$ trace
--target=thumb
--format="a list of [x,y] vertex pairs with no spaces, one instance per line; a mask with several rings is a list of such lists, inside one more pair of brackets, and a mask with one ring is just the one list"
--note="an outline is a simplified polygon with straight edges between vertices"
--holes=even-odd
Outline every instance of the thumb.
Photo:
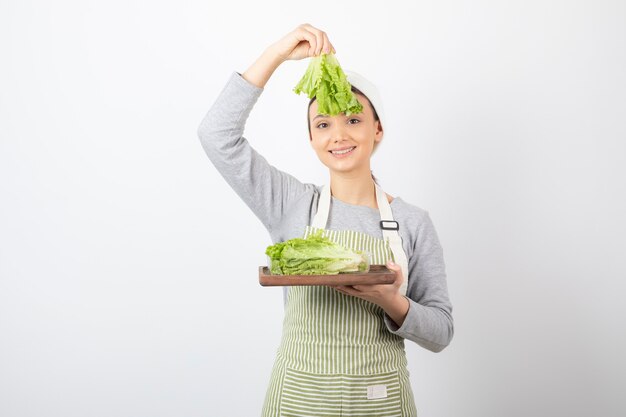
[[387,262],[387,265],[389,269],[395,270],[399,270],[400,268],[400,266],[392,261],[390,258]]

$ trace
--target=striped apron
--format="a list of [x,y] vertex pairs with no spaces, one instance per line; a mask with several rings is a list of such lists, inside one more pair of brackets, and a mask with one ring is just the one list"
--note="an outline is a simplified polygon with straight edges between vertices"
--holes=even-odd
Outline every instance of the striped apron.
[[[379,306],[359,298],[343,294],[327,286],[291,286],[287,294],[282,340],[278,350],[262,412],[262,417],[329,417],[342,416],[365,417],[415,417],[417,413],[410,384],[403,338],[389,332],[383,320],[384,312]],[[382,190],[376,185],[376,196],[381,217],[382,239],[354,231],[333,231],[325,229],[330,205],[330,187],[326,186],[322,189],[317,213],[311,226],[306,227],[304,237],[321,230],[324,237],[355,250],[362,250],[370,253],[370,264],[385,264],[389,258],[401,265],[405,281],[399,291],[405,294],[408,274],[408,265],[388,202]]]

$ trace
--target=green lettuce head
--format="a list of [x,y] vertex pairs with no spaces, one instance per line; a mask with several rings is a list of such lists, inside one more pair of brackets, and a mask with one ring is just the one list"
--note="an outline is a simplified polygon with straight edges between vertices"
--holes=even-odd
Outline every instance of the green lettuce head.
[[348,116],[354,113],[359,113],[363,111],[363,107],[358,101],[355,95],[351,90],[351,86],[346,76],[334,54],[322,54],[312,58],[310,63],[304,75],[293,90],[297,94],[304,92],[310,99],[316,97],[318,104],[318,113],[333,116],[344,113]]
[[332,275],[350,272],[367,272],[369,268],[369,260],[366,254],[360,251],[353,251],[326,238],[321,236],[321,230],[315,234],[309,235],[306,239],[296,238],[267,247],[266,252],[270,259],[270,273],[278,275]]

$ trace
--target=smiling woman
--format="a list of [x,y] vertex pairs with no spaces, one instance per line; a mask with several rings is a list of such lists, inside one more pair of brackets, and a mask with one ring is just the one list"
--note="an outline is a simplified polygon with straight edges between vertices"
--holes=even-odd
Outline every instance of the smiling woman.
[[358,113],[327,115],[318,113],[318,101],[314,97],[309,104],[307,117],[310,143],[318,158],[329,170],[330,184],[321,186],[302,182],[271,165],[255,151],[243,136],[246,121],[268,80],[279,65],[286,61],[306,58],[335,51],[325,32],[305,23],[271,46],[243,73],[234,72],[199,127],[198,134],[206,153],[221,174],[264,225],[275,243],[318,234],[351,250],[370,252],[370,264],[385,264],[396,275],[392,284],[382,284],[284,287],[285,314],[282,338],[274,364],[263,409],[263,417],[326,415],[416,416],[416,409],[408,373],[404,341],[408,340],[434,352],[442,351],[451,341],[453,334],[452,308],[448,295],[442,248],[427,211],[384,193],[373,179],[370,167],[371,156],[383,138],[384,121],[382,101],[375,85],[356,72],[345,72],[362,110]]

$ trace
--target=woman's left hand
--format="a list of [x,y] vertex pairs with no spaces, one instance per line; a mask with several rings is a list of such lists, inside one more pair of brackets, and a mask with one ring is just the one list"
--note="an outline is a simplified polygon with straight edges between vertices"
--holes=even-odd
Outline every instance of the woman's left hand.
[[386,266],[396,274],[396,279],[392,284],[372,285],[331,286],[336,290],[347,295],[358,297],[378,305],[391,317],[400,328],[408,311],[410,303],[407,298],[399,293],[399,289],[404,279],[400,265],[394,263],[390,260]]

